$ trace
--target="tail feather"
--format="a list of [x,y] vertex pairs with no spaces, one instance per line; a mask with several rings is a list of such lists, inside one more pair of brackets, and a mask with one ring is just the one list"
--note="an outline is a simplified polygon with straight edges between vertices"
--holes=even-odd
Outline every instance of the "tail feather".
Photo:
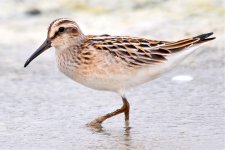
[[[195,37],[193,37],[193,39],[198,39],[198,41],[196,42],[196,44],[204,43],[204,42],[211,41],[211,40],[214,40],[216,37],[210,37],[211,35],[213,35],[213,32],[207,33],[206,34],[202,34]],[[210,37],[210,38],[209,37]]]
[[180,40],[175,42],[165,43],[165,45],[160,48],[163,48],[169,50],[173,53],[181,51],[187,47],[201,44],[212,40],[216,38],[214,37],[209,37],[214,34],[212,33],[214,32],[209,32],[211,33],[202,34],[191,38]]

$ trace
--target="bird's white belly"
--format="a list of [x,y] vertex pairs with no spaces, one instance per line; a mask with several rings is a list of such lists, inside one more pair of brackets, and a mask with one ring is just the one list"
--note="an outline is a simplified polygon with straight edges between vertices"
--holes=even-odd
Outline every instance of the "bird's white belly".
[[115,74],[104,76],[100,76],[94,72],[84,76],[79,74],[74,71],[59,67],[59,70],[67,76],[73,80],[83,85],[93,89],[111,91],[116,92],[122,94],[124,94],[125,91],[130,89],[131,88],[144,83],[158,77],[160,75],[165,71],[164,64],[161,65],[163,66],[158,65],[154,66],[150,66],[142,68],[139,70],[134,70],[133,72],[121,74]]
[[123,76],[99,76],[93,72],[92,74],[90,71],[90,73],[84,76],[84,75],[79,74],[75,71],[69,71],[63,68],[60,68],[59,66],[59,70],[64,74],[73,80],[83,85],[93,89],[102,90],[113,91],[118,92],[118,89],[120,89],[124,86],[124,82],[125,80],[121,78]]

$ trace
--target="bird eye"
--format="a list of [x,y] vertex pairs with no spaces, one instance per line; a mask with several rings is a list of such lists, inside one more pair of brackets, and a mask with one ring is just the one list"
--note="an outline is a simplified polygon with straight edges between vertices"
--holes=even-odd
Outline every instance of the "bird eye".
[[58,32],[62,33],[63,31],[64,33],[65,28],[64,27],[60,27],[58,30]]

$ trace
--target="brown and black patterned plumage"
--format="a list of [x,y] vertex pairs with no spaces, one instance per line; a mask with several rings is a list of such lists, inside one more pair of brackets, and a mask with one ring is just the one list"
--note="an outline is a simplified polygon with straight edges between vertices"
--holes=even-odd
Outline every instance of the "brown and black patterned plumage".
[[213,34],[214,33],[206,33],[208,34],[204,34],[194,37],[185,39],[174,42],[164,41],[151,40],[142,38],[130,37],[115,36],[105,35],[95,36],[97,35],[91,35],[87,36],[87,40],[85,41],[81,44],[81,48],[84,49],[89,47],[92,46],[97,50],[101,51],[105,51],[109,53],[115,57],[118,57],[124,62],[128,65],[136,67],[141,66],[159,63],[163,62],[167,60],[167,56],[172,55],[181,51],[189,47],[197,45],[214,39],[214,37],[212,38],[207,38]]

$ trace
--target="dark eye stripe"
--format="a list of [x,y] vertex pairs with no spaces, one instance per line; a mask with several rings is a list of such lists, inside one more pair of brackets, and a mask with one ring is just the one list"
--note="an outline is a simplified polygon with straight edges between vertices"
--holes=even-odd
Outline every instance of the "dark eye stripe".
[[70,32],[78,34],[79,32],[77,28],[75,27],[66,27],[68,28],[63,27],[59,27],[58,29],[59,30],[55,32],[55,34],[49,39],[54,39],[55,38],[60,34],[64,32],[66,31],[64,30],[70,31]]
[[58,32],[62,33],[63,31],[64,33],[65,28],[63,27],[59,27]]
[[55,32],[54,36],[53,36],[49,39],[53,39],[56,38],[57,35],[64,32],[65,30],[65,28],[64,27],[60,27],[57,32]]

